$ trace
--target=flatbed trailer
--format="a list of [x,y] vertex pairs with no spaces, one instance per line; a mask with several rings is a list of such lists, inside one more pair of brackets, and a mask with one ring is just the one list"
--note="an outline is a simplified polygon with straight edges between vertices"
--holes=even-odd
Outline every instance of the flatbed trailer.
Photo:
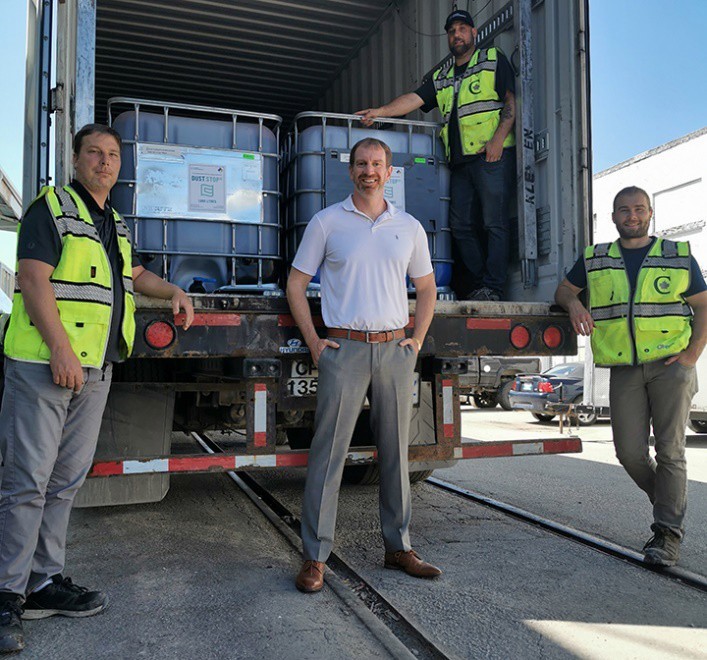
[[[195,317],[192,327],[185,332],[165,302],[138,297],[136,344],[132,360],[115,367],[113,384],[96,459],[79,503],[117,503],[126,497],[132,502],[138,492],[153,493],[148,480],[163,481],[168,474],[306,466],[316,401],[316,372],[284,298],[253,296],[194,295]],[[541,440],[462,442],[459,376],[466,372],[469,355],[532,355],[577,350],[567,315],[551,311],[547,303],[439,302],[416,366],[409,458],[412,473],[422,475],[437,468],[450,466],[460,459],[582,451],[580,439],[573,437]],[[227,454],[205,455],[198,450],[186,454],[184,444],[172,444],[172,429],[193,432],[232,430],[240,439]],[[374,464],[377,457],[364,412],[346,462],[351,469]],[[371,481],[371,470],[348,470],[349,478]],[[312,301],[315,326],[324,335],[317,299]],[[108,477],[128,476],[133,482],[105,483]],[[116,423],[127,400],[130,420]],[[547,338],[562,337],[561,345],[548,347]],[[414,302],[410,303],[410,330],[414,320]]]

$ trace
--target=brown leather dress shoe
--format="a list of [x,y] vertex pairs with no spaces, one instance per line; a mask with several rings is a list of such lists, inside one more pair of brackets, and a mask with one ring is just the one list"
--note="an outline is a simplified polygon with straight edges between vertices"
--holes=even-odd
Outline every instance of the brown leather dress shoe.
[[440,569],[430,564],[423,561],[415,551],[409,550],[410,551],[385,552],[384,568],[402,570],[415,577],[426,578],[433,578],[443,574]]
[[308,593],[318,592],[322,589],[324,582],[324,577],[325,563],[307,559],[304,563],[296,579],[296,586],[298,590]]

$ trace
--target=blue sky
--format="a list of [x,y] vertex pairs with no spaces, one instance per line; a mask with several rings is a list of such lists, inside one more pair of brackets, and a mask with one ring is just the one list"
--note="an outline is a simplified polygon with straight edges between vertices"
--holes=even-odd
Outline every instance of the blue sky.
[[590,0],[590,37],[593,168],[595,173],[644,151],[675,139],[707,125],[707,88],[704,83],[707,67],[707,52],[704,41],[707,24],[707,0]]
[[[677,138],[707,125],[707,88],[704,83],[707,55],[703,40],[707,17],[707,0],[590,0],[593,169],[597,172],[646,150]],[[17,188],[21,188],[26,26],[27,0],[2,0],[0,28],[0,58],[3,74],[3,101],[0,105],[0,164]],[[0,235],[0,260],[12,264],[12,245],[7,236]]]

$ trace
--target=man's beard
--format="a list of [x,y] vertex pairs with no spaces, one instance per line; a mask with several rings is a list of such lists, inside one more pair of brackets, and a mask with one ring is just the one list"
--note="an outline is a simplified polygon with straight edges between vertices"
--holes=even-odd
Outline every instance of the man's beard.
[[629,228],[621,225],[616,226],[619,234],[620,238],[627,239],[643,238],[648,235],[649,225],[651,223],[642,223],[637,226]]
[[473,49],[473,40],[468,43],[464,42],[450,45],[449,48],[450,52],[456,57],[460,57],[464,55]]

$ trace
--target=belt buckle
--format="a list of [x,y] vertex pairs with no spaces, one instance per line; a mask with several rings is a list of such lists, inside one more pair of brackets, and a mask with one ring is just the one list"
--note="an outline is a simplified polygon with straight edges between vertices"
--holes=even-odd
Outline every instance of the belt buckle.
[[364,331],[365,335],[365,342],[368,343],[378,343],[374,341],[370,340],[371,335],[377,334],[377,333],[370,331]]

